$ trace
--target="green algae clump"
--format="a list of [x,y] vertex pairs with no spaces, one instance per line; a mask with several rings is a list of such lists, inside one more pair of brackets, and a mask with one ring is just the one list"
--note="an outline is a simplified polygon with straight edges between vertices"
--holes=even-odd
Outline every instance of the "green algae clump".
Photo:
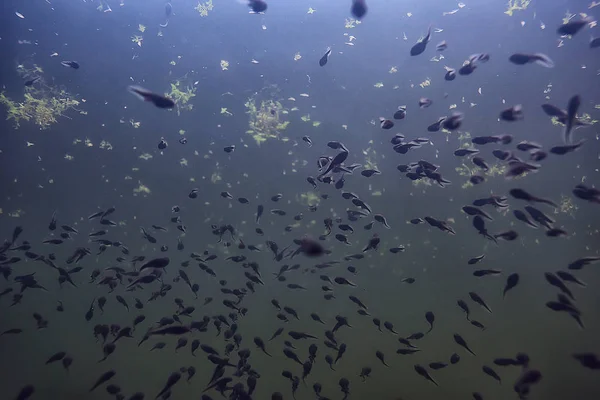
[[[492,178],[498,176],[503,176],[506,170],[506,166],[496,163],[487,170],[484,175],[488,178]],[[469,177],[475,174],[478,169],[475,167],[471,168],[464,163],[462,165],[455,168],[456,172],[461,176]],[[468,179],[461,187],[462,189],[466,189],[474,186]]]
[[0,92],[0,104],[4,105],[7,109],[7,120],[13,120],[15,129],[18,129],[22,120],[27,121],[33,120],[41,129],[45,129],[56,123],[59,117],[68,117],[64,114],[71,109],[75,110],[80,103],[76,100],[67,92],[63,89],[59,89],[48,87],[40,89],[31,87],[27,89],[22,102],[15,101],[6,96],[4,92]]
[[258,145],[270,139],[274,139],[287,140],[287,138],[281,137],[281,131],[285,130],[289,125],[289,121],[281,121],[282,115],[289,113],[279,101],[271,98],[261,99],[263,92],[261,91],[248,99],[245,106],[249,115],[249,130],[245,133],[251,134]]
[[296,200],[301,204],[307,206],[312,206],[319,205],[321,199],[317,193],[310,191],[308,192],[302,193],[298,196],[296,196]]
[[531,2],[531,0],[509,0],[507,4],[507,9],[504,13],[510,16],[512,16],[515,10],[516,11],[522,11],[526,9],[528,9],[527,8]]
[[200,16],[204,17],[208,16],[209,11],[212,11],[214,7],[213,2],[212,0],[209,0],[203,3],[199,2],[195,8],[195,9],[200,15]]
[[[577,117],[578,120],[583,123],[589,125],[593,125],[599,122],[599,121],[592,118],[590,114],[584,113]],[[559,121],[558,117],[554,116],[552,117],[551,118],[551,123],[556,126],[564,126],[564,124]]]
[[181,110],[185,110],[190,111],[193,109],[193,104],[188,104],[191,99],[196,96],[196,92],[197,88],[192,85],[184,85],[181,80],[177,79],[174,83],[171,83],[171,91],[166,95],[175,101],[178,115],[180,115]]
[[29,80],[35,79],[31,85],[25,87],[24,97],[22,101],[17,101],[7,97],[4,91],[0,92],[0,102],[7,110],[7,115],[6,119],[14,122],[15,129],[19,129],[21,121],[32,121],[42,129],[46,129],[57,122],[59,117],[65,117],[70,118],[65,114],[70,110],[74,110],[79,111],[82,115],[87,113],[76,108],[80,103],[73,95],[69,93],[64,89],[46,84],[42,76],[44,71],[38,66],[34,64],[30,69],[21,64],[17,66],[17,72],[21,78]]

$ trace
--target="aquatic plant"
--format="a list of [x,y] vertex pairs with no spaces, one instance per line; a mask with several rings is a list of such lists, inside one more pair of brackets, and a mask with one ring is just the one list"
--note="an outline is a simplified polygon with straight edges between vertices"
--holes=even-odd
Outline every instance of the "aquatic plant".
[[[471,145],[471,137],[470,132],[464,131],[466,132],[460,132],[458,139],[461,147],[470,147]],[[447,132],[451,133],[450,131]]]
[[310,191],[308,192],[302,193],[296,198],[298,202],[306,206],[312,206],[317,205],[320,203],[321,199],[315,192]]
[[[377,154],[375,150],[370,147],[365,150],[362,151],[362,153],[365,157],[365,160],[364,169],[378,170],[378,167],[376,163]],[[373,141],[370,141],[369,144],[373,144]]]
[[[590,114],[586,113],[584,113],[578,116],[578,120],[586,124],[593,125],[599,122],[599,121],[592,118]],[[550,118],[553,125],[561,126],[565,125],[559,121],[558,117],[555,116]]]
[[[29,68],[26,68],[24,64],[19,64],[16,68],[17,73],[23,78],[24,78],[28,76],[32,76],[39,75],[44,73],[43,69],[36,64],[33,64],[33,66]],[[50,57],[58,55],[58,53],[53,53]]]
[[414,187],[415,186],[421,186],[419,185],[428,186],[432,186],[431,181],[428,179],[417,179],[419,180],[415,180],[411,181]]
[[[462,163],[461,166],[455,168],[459,175],[469,177],[473,175],[473,170],[470,168],[464,163]],[[462,189],[466,189],[470,187],[474,186],[468,179],[461,187]]]
[[[178,79],[171,83],[171,91],[166,95],[169,97],[175,102],[177,110],[179,116],[181,110],[185,110],[189,111],[193,109],[193,104],[188,104],[191,99],[196,96],[196,92],[197,88],[192,85],[184,85],[182,80]],[[181,79],[186,79],[185,77]]]
[[204,17],[208,16],[209,11],[212,11],[214,7],[213,2],[212,0],[209,0],[203,3],[199,2],[195,8],[195,9],[200,15],[200,16]]
[[22,120],[28,121],[33,120],[42,130],[57,122],[58,117],[69,117],[64,114],[68,111],[76,109],[80,102],[74,99],[66,90],[49,87],[42,88],[42,89],[32,87],[27,89],[22,102],[15,101],[6,96],[4,92],[0,92],[0,104],[4,105],[7,109],[7,120],[13,120],[15,129],[18,129]]
[[566,24],[572,20],[576,15],[577,14],[570,13],[568,10],[565,14],[565,17],[563,17],[562,22],[563,25]]
[[280,117],[288,112],[279,101],[271,98],[261,99],[265,92],[264,90],[250,97],[245,104],[247,114],[249,114],[249,129],[246,133],[252,135],[257,144],[259,145],[269,139],[276,139],[287,140],[287,138],[280,137],[280,133],[288,127],[290,121],[282,121]]
[[111,143],[105,140],[102,140],[100,143],[99,148],[102,149],[109,150],[113,150],[113,147]]
[[83,139],[75,138],[73,141],[73,145],[83,144],[86,147],[90,148],[94,146],[93,142],[88,138]]
[[504,175],[506,171],[506,165],[502,165],[502,164],[497,163],[493,165],[486,171],[486,175],[490,177],[500,176],[504,176]]
[[210,179],[212,183],[216,183],[222,180],[222,177],[220,171],[217,171],[213,172]]
[[587,124],[593,125],[599,122],[599,121],[592,118],[590,114],[586,113],[584,113],[578,117],[579,121],[580,121]]
[[145,197],[147,195],[151,193],[151,190],[145,185],[140,181],[138,181],[138,187],[133,189],[133,195],[136,196],[140,194]]
[[69,93],[64,89],[48,85],[44,82],[42,75],[44,70],[35,64],[29,68],[25,67],[23,64],[19,64],[16,69],[17,73],[24,79],[39,78],[38,82],[34,85],[25,88],[24,100],[21,102],[16,101],[6,96],[5,92],[0,92],[0,104],[4,105],[7,109],[7,120],[13,120],[15,129],[19,129],[21,120],[27,121],[32,120],[42,129],[46,129],[51,125],[57,122],[57,118],[63,116],[68,117],[64,114],[71,109],[78,111],[82,114],[87,113],[76,108],[81,103],[77,100],[73,99],[73,95]]
[[[23,210],[21,209],[16,209],[16,210],[9,212],[6,215],[13,218],[18,218],[25,214]],[[2,209],[0,209],[0,214],[2,214]]]
[[142,46],[143,38],[144,37],[137,35],[135,35],[131,37],[131,41],[141,47]]
[[[492,178],[498,176],[503,176],[506,170],[506,166],[497,163],[489,167],[489,168],[485,173],[486,178]],[[474,167],[472,169],[464,163],[462,163],[461,166],[454,168],[460,176],[471,177],[475,172],[476,168]],[[462,189],[466,189],[474,186],[468,179],[461,187]]]
[[422,88],[423,88],[427,87],[431,85],[431,78],[427,77],[425,81],[422,82],[418,85]]
[[507,9],[504,13],[510,16],[512,16],[515,10],[516,11],[521,11],[527,9],[527,8],[531,2],[531,0],[509,0],[507,4]]
[[346,18],[345,21],[345,28],[348,29],[354,28],[361,23],[361,21],[350,18]]
[[575,213],[578,209],[577,205],[574,203],[572,198],[563,194],[561,194],[561,198],[558,209],[555,209],[554,213],[556,214],[559,212],[567,214],[574,218],[575,218]]

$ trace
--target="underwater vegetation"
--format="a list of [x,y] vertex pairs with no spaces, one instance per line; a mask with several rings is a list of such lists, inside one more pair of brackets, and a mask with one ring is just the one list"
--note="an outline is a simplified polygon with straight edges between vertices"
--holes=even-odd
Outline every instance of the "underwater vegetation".
[[507,4],[507,9],[504,13],[512,17],[514,11],[521,11],[526,10],[529,5],[531,2],[531,0],[509,0]]
[[208,16],[208,13],[213,10],[214,6],[212,0],[207,0],[209,1],[203,2],[205,3],[199,2],[195,8],[195,9],[200,15],[200,16],[204,17]]
[[301,204],[305,206],[316,206],[320,204],[321,199],[318,195],[318,194],[313,191],[307,191],[296,196],[296,200]]
[[170,98],[175,102],[177,110],[178,116],[182,110],[189,111],[193,110],[193,104],[188,104],[191,99],[196,96],[196,92],[197,88],[191,84],[186,84],[187,77],[183,77],[185,78],[178,79],[171,83],[171,91],[166,95]]
[[281,137],[281,132],[287,128],[290,122],[288,121],[282,121],[281,117],[289,112],[284,107],[281,102],[270,97],[264,98],[266,92],[271,90],[262,90],[249,98],[245,104],[247,114],[249,114],[249,129],[246,133],[252,135],[257,144],[259,145],[269,139],[279,139],[287,141],[287,138]]
[[[57,122],[58,118],[63,117],[68,117],[66,113],[71,110],[79,111],[84,114],[86,113],[75,108],[81,103],[72,97],[75,97],[64,89],[50,85],[40,79],[37,84],[25,88],[24,98],[21,102],[10,98],[4,92],[0,92],[0,102],[7,110],[7,115],[6,119],[14,122],[15,129],[19,129],[21,121],[32,121],[42,129],[46,129]],[[32,69],[27,69],[20,64],[17,68],[17,72],[24,77],[34,75],[39,76],[43,73],[42,69],[34,65]]]

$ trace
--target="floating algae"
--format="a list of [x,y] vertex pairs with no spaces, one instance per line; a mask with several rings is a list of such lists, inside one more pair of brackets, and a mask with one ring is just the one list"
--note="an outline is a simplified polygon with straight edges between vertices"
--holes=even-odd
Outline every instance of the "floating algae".
[[345,21],[345,27],[346,29],[350,29],[354,28],[361,23],[361,21],[350,18],[346,18]]
[[196,96],[196,92],[197,88],[193,85],[186,85],[187,77],[182,77],[184,78],[178,79],[171,83],[171,91],[166,95],[174,101],[176,106],[178,115],[180,115],[181,110],[189,111],[193,109],[193,104],[188,104],[191,99]]
[[[7,120],[13,120],[15,129],[19,129],[21,120],[27,121],[32,120],[42,129],[45,129],[57,122],[58,117],[68,117],[64,114],[70,110],[80,111],[75,108],[81,103],[64,89],[54,86],[50,86],[40,79],[38,84],[31,86],[25,88],[24,99],[22,102],[15,101],[6,96],[4,92],[0,92],[0,104],[4,105],[7,109]],[[23,77],[34,75],[39,76],[43,72],[40,67],[35,66],[29,70],[19,64],[16,71]]]
[[143,37],[138,35],[135,35],[131,37],[131,41],[134,43],[136,43],[140,48],[142,45],[143,41]]
[[559,212],[567,214],[574,218],[575,218],[575,212],[580,208],[576,205],[575,205],[572,198],[563,194],[561,194],[561,199],[559,203],[559,208],[554,210],[555,215]]
[[531,0],[509,0],[507,4],[507,9],[504,13],[510,16],[512,16],[515,10],[516,11],[522,11],[526,9],[528,9],[527,8],[531,2]]
[[138,181],[138,187],[133,189],[133,195],[136,196],[140,194],[145,197],[147,195],[151,193],[151,190],[145,185],[140,181]]
[[[376,163],[377,154],[375,150],[370,147],[365,150],[362,151],[363,155],[365,156],[365,160],[364,169],[371,170],[378,170],[378,167]],[[372,144],[372,141],[368,143]]]
[[199,2],[195,8],[195,9],[200,15],[200,16],[204,17],[208,16],[209,11],[212,11],[214,7],[212,0],[209,0],[203,3]]
[[310,191],[308,192],[302,193],[298,196],[296,198],[297,201],[303,205],[308,206],[314,206],[319,204],[321,200],[321,198],[314,192]]
[[[507,167],[498,163],[493,164],[495,165],[490,166],[488,170],[484,174],[486,178],[490,178],[500,176],[504,176]],[[461,166],[455,168],[456,172],[461,176],[470,177],[476,173],[477,169],[475,166],[471,168],[464,163],[462,163]],[[466,189],[475,186],[468,180],[462,184],[461,188]]]
[[281,131],[285,130],[289,124],[289,121],[281,121],[282,115],[286,115],[288,111],[284,108],[280,101],[273,99],[273,87],[262,90],[249,98],[245,105],[247,109],[246,113],[249,114],[249,130],[245,133],[251,134],[258,145],[269,139],[274,139],[287,140],[287,138],[281,137]]
[[[582,113],[584,114],[578,115],[577,119],[584,124],[593,125],[599,122],[599,121],[592,118],[590,114],[586,113]],[[555,117],[551,117],[551,121],[553,125],[561,126],[565,125],[559,121],[558,117],[553,116]]]

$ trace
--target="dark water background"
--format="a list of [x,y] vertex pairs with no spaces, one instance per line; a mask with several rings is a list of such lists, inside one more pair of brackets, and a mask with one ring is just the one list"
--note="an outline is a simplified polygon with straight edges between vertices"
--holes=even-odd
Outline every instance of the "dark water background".
[[[124,7],[111,3],[112,13],[97,12],[95,2],[65,1],[3,1],[0,19],[0,81],[8,97],[22,99],[23,85],[14,68],[21,62],[42,66],[45,77],[88,101],[79,105],[88,115],[73,113],[46,131],[26,122],[16,131],[10,121],[0,121],[2,136],[0,143],[0,236],[8,238],[17,224],[38,253],[54,252],[63,261],[80,245],[96,250],[86,234],[101,227],[85,218],[96,210],[116,206],[114,219],[125,225],[110,229],[110,239],[123,241],[134,255],[161,256],[160,249],[140,238],[139,226],[168,225],[169,232],[154,235],[170,247],[171,266],[166,279],[175,278],[179,263],[207,249],[220,256],[211,265],[231,289],[246,284],[240,264],[223,261],[229,255],[242,254],[234,245],[228,250],[217,244],[209,224],[233,224],[248,244],[259,244],[270,238],[283,247],[304,234],[322,235],[324,217],[343,216],[350,205],[332,186],[319,185],[319,193],[330,195],[313,214],[296,198],[312,189],[304,178],[316,175],[316,157],[336,153],[325,146],[327,140],[342,140],[351,152],[347,163],[366,163],[362,151],[371,147],[380,175],[368,179],[357,174],[347,177],[345,190],[355,192],[388,220],[393,229],[361,230],[367,219],[352,224],[356,231],[349,248],[331,238],[325,242],[335,260],[360,251],[375,231],[382,236],[381,250],[355,262],[345,262],[324,273],[353,279],[359,288],[335,287],[336,300],[324,301],[318,275],[303,271],[315,262],[301,257],[302,270],[289,273],[288,281],[301,284],[309,290],[292,292],[270,275],[280,267],[263,246],[263,253],[243,253],[260,264],[266,284],[243,300],[250,313],[239,322],[244,347],[252,349],[251,365],[261,374],[255,399],[267,399],[276,390],[291,398],[290,383],[280,373],[285,368],[300,376],[301,368],[282,355],[283,338],[267,343],[272,359],[255,350],[252,337],[268,338],[281,325],[269,300],[276,298],[299,311],[300,321],[292,319],[285,328],[322,335],[323,327],[310,319],[309,314],[317,311],[331,329],[337,314],[348,316],[353,329],[342,328],[337,335],[349,348],[333,373],[323,360],[324,354],[334,354],[319,341],[319,356],[305,387],[301,384],[296,399],[314,399],[310,386],[318,380],[329,398],[342,398],[337,383],[341,376],[351,379],[351,399],[468,399],[475,390],[489,399],[516,399],[512,386],[520,369],[494,367],[504,380],[500,385],[480,370],[494,359],[526,352],[545,378],[532,391],[530,399],[600,399],[597,373],[583,368],[570,356],[576,352],[599,352],[598,271],[589,266],[578,274],[589,288],[573,288],[587,328],[581,331],[567,315],[554,314],[543,305],[556,297],[556,290],[545,282],[543,272],[560,270],[579,257],[598,254],[598,207],[573,198],[576,211],[551,215],[571,234],[567,239],[552,239],[515,221],[511,214],[497,214],[490,230],[517,229],[520,239],[495,246],[478,235],[459,208],[477,198],[506,193],[515,184],[498,176],[477,187],[460,188],[466,179],[454,170],[464,161],[451,154],[460,145],[457,134],[429,133],[424,129],[455,104],[466,114],[462,130],[474,136],[506,133],[550,147],[560,143],[560,128],[552,125],[539,106],[546,101],[564,107],[570,95],[582,95],[582,110],[597,119],[599,53],[588,48],[589,28],[559,47],[556,29],[567,11],[593,13],[583,1],[534,1],[527,10],[507,17],[504,1],[471,1],[455,15],[441,15],[457,7],[455,1],[369,1],[369,14],[356,29],[344,29],[344,19],[350,17],[348,1],[271,1],[267,15],[248,15],[244,6],[233,1],[216,0],[208,17],[199,17],[193,1],[173,1],[174,14],[162,37],[156,37],[158,24],[163,22],[164,1],[126,1]],[[200,353],[192,357],[188,347],[174,354],[175,339],[167,338],[166,350],[149,352],[156,339],[138,348],[137,343],[150,323],[175,312],[174,296],[198,307],[193,319],[229,312],[221,303],[220,284],[192,264],[185,270],[201,288],[198,302],[182,281],[163,299],[148,304],[142,312],[147,318],[132,339],[120,339],[116,353],[100,365],[101,347],[91,335],[95,323],[129,324],[139,312],[133,308],[134,298],[147,299],[151,290],[126,292],[122,285],[114,292],[124,296],[132,309],[128,314],[104,288],[86,283],[91,269],[113,266],[120,252],[113,248],[98,257],[86,257],[75,280],[79,287],[58,287],[56,273],[41,263],[23,261],[15,266],[14,276],[33,272],[49,292],[26,291],[22,304],[11,308],[9,295],[0,300],[0,331],[20,326],[23,334],[0,337],[0,398],[12,399],[24,384],[36,385],[35,399],[109,399],[102,388],[90,394],[87,389],[106,369],[117,369],[117,382],[127,395],[140,390],[153,399],[173,370],[194,364],[198,373],[189,385],[182,381],[174,388],[172,399],[198,399],[213,369]],[[588,141],[579,152],[545,160],[541,171],[518,182],[533,193],[560,202],[584,176],[587,185],[599,184],[597,127],[577,130],[575,135]],[[270,140],[258,147],[245,131],[249,128],[244,102],[257,92],[274,94],[287,108],[300,107],[289,115],[288,142]],[[124,89],[133,82],[161,93],[187,72],[190,82],[199,81],[193,111],[167,112],[138,101]],[[423,351],[409,357],[394,354],[399,342],[390,333],[379,333],[368,317],[359,316],[347,295],[358,295],[373,316],[392,321],[402,337],[428,328],[423,314],[432,310],[437,317],[434,332],[417,343]],[[422,159],[437,163],[452,185],[445,187],[414,185],[396,170],[396,165]],[[64,245],[47,249],[40,242],[48,237],[47,224],[56,209],[60,224],[72,225],[82,232]],[[469,76],[445,83],[443,65],[458,68],[470,54],[488,51],[492,59]],[[455,302],[471,290],[481,295],[495,312],[488,314],[469,300],[472,316],[488,328],[483,332],[469,324]],[[429,136],[434,143],[403,156],[393,152],[388,140],[398,131],[410,138]],[[454,351],[461,355],[461,363],[433,373],[439,388],[414,373],[412,365],[447,360]],[[556,63],[556,68],[511,65],[507,58],[514,52],[546,52]],[[406,220],[430,215],[440,219],[454,218],[455,237]],[[391,114],[402,104],[408,104],[408,117],[389,132],[369,122]],[[466,260],[482,253],[487,257],[478,267],[503,269],[502,277],[476,279]],[[423,56],[409,57],[409,49],[430,24],[439,29]],[[178,232],[169,221],[172,205],[182,206],[186,250],[176,251]],[[513,124],[497,122],[498,111],[514,104],[524,104],[525,120]],[[47,357],[63,349],[75,359],[69,374],[58,364],[45,366]],[[83,318],[93,297],[108,296],[106,309],[89,323]],[[257,204],[265,204],[264,237],[255,235],[254,212]],[[225,344],[210,325],[208,333],[193,336],[221,350]],[[505,279],[512,271],[521,274],[521,283],[502,300]],[[471,356],[453,343],[452,333],[461,333],[478,356]],[[441,39],[450,43],[441,63],[429,61]],[[299,211],[305,216],[301,226],[286,234],[283,229]],[[220,198],[220,191],[250,198],[249,206]],[[36,331],[33,311],[49,319],[49,329]],[[76,71],[60,66],[60,59],[79,60],[82,69]],[[329,45],[334,49],[328,64],[322,69],[317,62]],[[361,367],[372,366],[372,377],[363,384],[358,377]],[[432,98],[434,105],[422,111],[416,106],[420,97]],[[132,195],[139,181],[151,189],[150,195]],[[318,128],[299,120],[306,113],[322,123]],[[381,349],[390,367],[386,369],[373,354]],[[289,214],[283,218],[268,213],[269,208],[282,208]],[[402,243],[407,252],[394,255],[386,250]],[[156,146],[162,136],[170,143],[162,155]],[[309,343],[299,342],[297,352],[304,360]],[[72,144],[75,138],[92,140],[94,147]],[[141,49],[129,39],[138,34],[145,36]],[[483,147],[482,155],[491,162],[493,145]],[[113,151],[98,149],[101,140],[110,141]],[[310,149],[299,138],[310,135],[315,145]],[[185,146],[177,143],[182,128],[189,141]],[[238,147],[230,156],[221,149],[231,143]],[[186,197],[193,187],[201,189],[196,200]],[[344,271],[349,264],[359,268],[357,277]],[[277,205],[268,199],[278,192],[285,196]],[[223,180],[213,184],[209,177],[218,170]],[[208,307],[200,307],[205,296],[216,298]],[[57,300],[64,302],[65,313],[55,312]],[[403,277],[415,277],[413,286],[400,283]],[[19,286],[10,281],[0,282],[0,289]],[[221,71],[219,60],[229,60],[229,70]],[[417,85],[429,77],[433,84],[423,89]],[[17,40],[35,40],[35,45],[17,45]],[[345,32],[358,38],[348,47]],[[147,161],[138,158],[146,151],[155,157]],[[129,125],[129,119],[142,122],[138,130]],[[524,205],[510,198],[511,210]],[[139,23],[148,27],[143,35],[136,30]],[[227,106],[233,117],[219,114]],[[549,101],[543,92],[552,83]],[[19,219],[7,214],[22,209]]]

